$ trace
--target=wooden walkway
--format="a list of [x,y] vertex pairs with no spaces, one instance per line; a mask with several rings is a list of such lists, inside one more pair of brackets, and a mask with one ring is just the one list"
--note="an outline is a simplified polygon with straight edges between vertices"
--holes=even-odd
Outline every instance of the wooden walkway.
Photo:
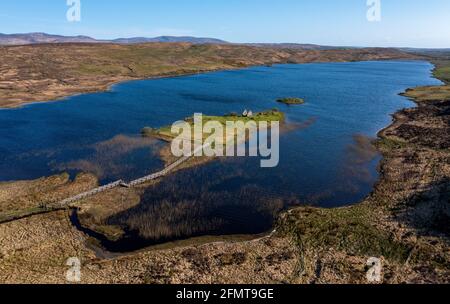
[[0,214],[0,223],[3,223],[27,217],[38,214],[46,213],[58,210],[68,209],[72,207],[71,205],[82,200],[96,195],[113,189],[119,187],[132,188],[163,177],[167,175],[193,157],[198,152],[210,146],[212,144],[206,144],[195,149],[191,155],[182,157],[159,172],[137,179],[128,183],[122,180],[119,180],[114,182],[91,190],[63,200],[55,203],[43,204],[39,207],[27,210],[23,210],[15,212]]
[[70,207],[70,205],[86,198],[94,196],[98,194],[118,187],[124,187],[129,188],[138,186],[154,180],[156,180],[165,176],[172,172],[175,169],[190,159],[200,151],[210,146],[212,144],[206,144],[195,149],[191,155],[182,157],[176,161],[159,172],[137,179],[128,183],[122,180],[120,180],[91,190],[87,192],[82,193],[75,196],[56,203],[49,206],[52,209],[56,208],[57,209],[63,208]]

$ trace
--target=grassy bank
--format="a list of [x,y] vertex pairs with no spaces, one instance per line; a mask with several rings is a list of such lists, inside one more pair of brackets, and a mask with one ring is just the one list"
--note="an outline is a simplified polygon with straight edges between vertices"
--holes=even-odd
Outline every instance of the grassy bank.
[[442,100],[450,99],[450,59],[432,59],[431,62],[435,65],[435,69],[433,71],[433,75],[437,78],[444,82],[445,84],[441,86],[426,86],[408,89],[403,95],[420,102]]

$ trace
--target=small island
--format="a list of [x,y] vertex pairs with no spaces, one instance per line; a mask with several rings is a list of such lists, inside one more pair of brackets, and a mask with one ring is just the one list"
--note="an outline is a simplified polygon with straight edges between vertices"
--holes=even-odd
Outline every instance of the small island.
[[277,100],[277,102],[282,103],[288,105],[300,105],[305,103],[305,100],[302,98],[297,98],[289,97],[287,98],[281,98]]
[[[231,113],[221,116],[211,116],[203,115],[202,117],[203,125],[210,121],[216,121],[220,123],[225,127],[227,121],[236,122],[242,121],[240,122],[246,123],[252,121],[259,123],[263,121],[270,122],[278,121],[281,123],[283,123],[285,119],[285,114],[277,109],[273,109],[262,112],[254,113],[251,111],[245,110],[243,114],[239,115],[238,113]],[[146,127],[141,130],[141,135],[144,137],[150,137],[157,138],[164,141],[170,142],[178,135],[171,133],[171,126],[165,126],[160,128],[156,128]],[[193,126],[194,125],[194,121],[193,117],[189,117],[184,120]],[[208,135],[204,133],[205,137]]]

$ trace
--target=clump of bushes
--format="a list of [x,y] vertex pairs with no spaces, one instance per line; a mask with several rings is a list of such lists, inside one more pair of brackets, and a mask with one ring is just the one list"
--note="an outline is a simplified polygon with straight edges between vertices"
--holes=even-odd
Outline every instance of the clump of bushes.
[[153,135],[154,135],[155,131],[153,128],[149,127],[146,127],[141,130],[141,135],[144,137],[149,137]]

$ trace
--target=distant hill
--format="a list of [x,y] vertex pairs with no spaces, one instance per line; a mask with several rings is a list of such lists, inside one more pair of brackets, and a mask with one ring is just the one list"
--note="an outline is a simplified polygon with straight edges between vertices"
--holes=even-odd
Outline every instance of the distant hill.
[[149,38],[142,37],[128,38],[120,38],[111,41],[115,43],[126,44],[156,42],[168,42],[175,43],[184,42],[196,44],[228,44],[228,42],[219,39],[209,38],[202,38],[186,36],[182,37],[166,36],[159,36],[161,37]]
[[[199,37],[184,36],[180,37],[170,36],[162,36],[150,38],[148,37],[141,37],[121,38],[109,40],[101,40],[86,36],[70,36],[54,35],[43,33],[2,34],[0,32],[0,45],[25,45],[51,43],[114,43],[121,44],[156,43],[178,43],[207,44],[229,44],[229,42],[220,39]],[[273,43],[244,43],[236,45],[243,45],[259,47],[266,47],[278,49],[314,50],[343,49],[339,47],[323,46],[311,44],[281,43],[277,44]]]
[[122,38],[111,40],[100,40],[85,36],[68,36],[54,35],[43,33],[6,34],[0,34],[0,45],[27,45],[32,44],[55,43],[107,43],[130,44],[154,42],[185,42],[195,44],[227,44],[227,42],[222,40],[211,38],[183,37],[164,36],[152,38],[140,37],[126,38]]
[[66,43],[70,42],[87,43],[94,43],[99,41],[91,37],[83,36],[75,36],[69,37],[67,36],[53,35],[42,33],[36,33],[14,34],[0,34],[0,45],[24,45],[31,44],[54,43]]
[[450,48],[435,49],[431,49],[423,48],[422,49],[418,48],[402,48],[401,51],[405,52],[419,55],[435,57],[441,59],[450,60]]
[[311,44],[307,44],[287,43],[250,43],[252,44],[247,44],[245,45],[251,46],[262,47],[266,47],[278,49],[285,49],[304,50],[325,50],[346,49],[350,49],[350,47],[342,47],[326,46]]
[[[119,39],[103,40],[97,39],[87,36],[69,36],[55,35],[43,33],[31,33],[9,34],[0,34],[0,46],[5,45],[27,45],[34,44],[57,43],[105,43],[128,44],[151,43],[181,43],[204,44],[233,44],[220,39],[199,37],[184,36],[178,37],[174,36],[144,37],[118,38]],[[324,50],[347,49],[352,49],[345,47],[339,47],[325,46],[310,44],[282,43],[235,43],[235,45],[240,45],[278,49],[309,50]]]

